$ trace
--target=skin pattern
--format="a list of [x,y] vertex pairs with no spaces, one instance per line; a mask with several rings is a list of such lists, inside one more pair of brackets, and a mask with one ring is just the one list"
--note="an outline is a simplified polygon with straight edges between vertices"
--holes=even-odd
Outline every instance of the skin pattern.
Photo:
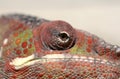
[[59,20],[55,21],[51,21],[41,18],[20,14],[11,14],[9,15],[5,15],[0,17],[0,79],[120,79],[120,47],[116,45],[112,45],[106,42],[100,38],[96,36],[85,31],[79,30],[74,28],[69,24],[66,22]]

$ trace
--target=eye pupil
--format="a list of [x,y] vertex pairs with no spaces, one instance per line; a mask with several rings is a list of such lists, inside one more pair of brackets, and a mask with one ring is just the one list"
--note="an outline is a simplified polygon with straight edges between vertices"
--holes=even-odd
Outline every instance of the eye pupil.
[[68,34],[64,33],[60,33],[59,36],[62,41],[65,41],[69,39],[69,38]]

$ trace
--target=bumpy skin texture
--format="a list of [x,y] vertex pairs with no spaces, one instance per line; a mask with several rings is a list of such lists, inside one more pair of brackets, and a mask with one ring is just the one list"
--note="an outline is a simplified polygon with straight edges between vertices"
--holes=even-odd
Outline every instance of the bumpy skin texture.
[[[11,15],[6,15],[1,17],[0,20],[0,45],[1,49],[0,50],[0,79],[119,79],[120,77],[120,47],[115,45],[112,45],[108,43],[96,36],[87,32],[80,30],[75,29],[69,24],[63,21],[57,20],[59,21],[51,21],[43,19],[39,19],[35,17],[23,15],[21,14],[15,14]],[[16,65],[17,61],[19,63]]]

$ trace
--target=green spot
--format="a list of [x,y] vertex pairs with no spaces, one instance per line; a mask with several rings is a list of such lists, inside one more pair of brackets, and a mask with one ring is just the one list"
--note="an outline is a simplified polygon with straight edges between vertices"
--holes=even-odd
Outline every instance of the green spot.
[[85,51],[85,47],[81,47],[81,48],[76,45],[70,49],[70,53],[73,54],[78,54],[85,55],[89,53]]

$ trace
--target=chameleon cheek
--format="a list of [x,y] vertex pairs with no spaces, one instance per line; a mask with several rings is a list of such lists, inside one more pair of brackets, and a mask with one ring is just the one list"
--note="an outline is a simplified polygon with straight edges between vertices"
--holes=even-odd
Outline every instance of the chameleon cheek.
[[26,57],[34,53],[35,52],[35,48],[33,39],[33,35],[31,29],[23,29],[25,30],[21,29],[17,31],[12,34],[11,35],[9,38],[9,45],[5,47],[4,52],[7,52],[5,51],[10,50],[12,56],[14,57],[18,56],[16,57]]

